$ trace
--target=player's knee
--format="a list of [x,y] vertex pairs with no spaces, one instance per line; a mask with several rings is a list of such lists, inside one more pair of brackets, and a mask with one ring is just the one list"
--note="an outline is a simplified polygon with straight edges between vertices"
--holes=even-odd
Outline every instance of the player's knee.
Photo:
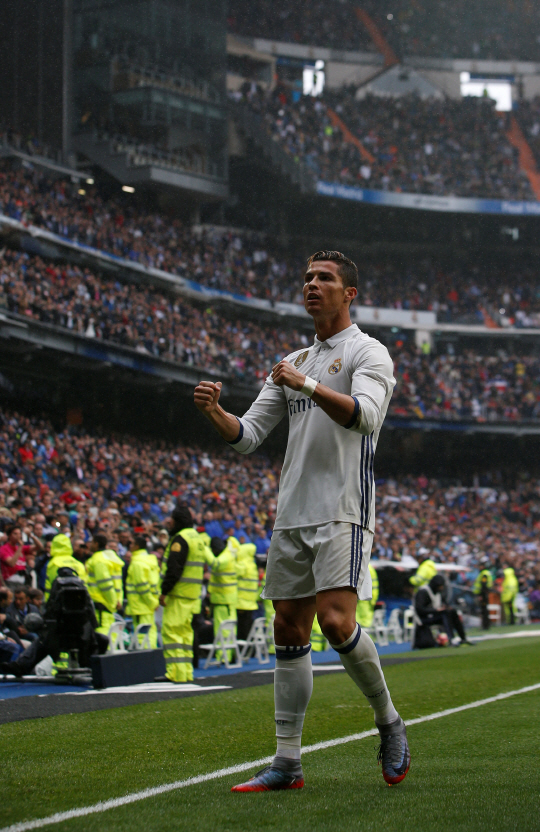
[[324,635],[331,644],[337,645],[341,644],[350,637],[354,628],[354,622],[349,621],[349,616],[344,615],[342,611],[332,608],[318,612],[318,618],[321,629]]
[[277,610],[274,622],[274,635],[275,643],[282,646],[297,645],[303,645],[308,643],[310,627],[306,628],[303,621]]

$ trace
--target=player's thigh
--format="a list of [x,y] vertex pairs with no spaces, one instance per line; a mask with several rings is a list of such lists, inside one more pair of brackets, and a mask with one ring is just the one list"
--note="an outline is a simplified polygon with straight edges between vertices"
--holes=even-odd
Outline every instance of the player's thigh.
[[346,522],[329,522],[317,528],[313,544],[314,563],[313,570],[317,593],[332,589],[351,587],[360,595],[361,588],[369,573],[368,568],[373,538],[373,533],[357,525]]
[[263,592],[263,598],[274,600],[290,600],[311,597],[315,595],[315,583],[313,575],[313,553],[305,534],[299,529],[290,530],[274,530],[268,556],[265,588]]

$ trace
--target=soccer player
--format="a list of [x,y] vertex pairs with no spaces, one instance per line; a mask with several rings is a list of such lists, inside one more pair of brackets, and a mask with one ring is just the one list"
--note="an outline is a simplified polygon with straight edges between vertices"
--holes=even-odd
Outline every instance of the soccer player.
[[301,732],[313,685],[309,639],[315,612],[325,637],[340,655],[343,666],[370,703],[381,740],[379,754],[384,779],[391,785],[402,781],[410,766],[410,756],[404,723],[393,706],[374,643],[355,621],[357,598],[371,598],[371,581],[368,567],[375,525],[373,461],[380,429],[395,385],[392,361],[385,347],[350,322],[350,304],[357,295],[358,271],[354,263],[338,251],[319,251],[308,259],[303,291],[305,309],[313,317],[316,333],[313,347],[297,350],[275,365],[257,398],[242,419],[227,412],[218,404],[222,383],[203,381],[195,388],[194,403],[229,444],[241,453],[252,453],[285,415],[289,420],[289,439],[281,477],[276,522],[269,551],[264,598],[272,599],[275,610],[276,667],[274,681],[277,752],[272,763],[247,782],[233,787],[233,791],[244,792],[302,788],[304,784],[301,762]]

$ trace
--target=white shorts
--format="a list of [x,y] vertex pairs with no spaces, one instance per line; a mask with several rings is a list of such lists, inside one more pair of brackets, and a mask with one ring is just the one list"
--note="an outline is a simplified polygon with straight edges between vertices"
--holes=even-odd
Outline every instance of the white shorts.
[[267,599],[278,600],[294,599],[312,596],[321,591],[335,588],[350,587],[355,588],[361,601],[371,599],[371,577],[368,568],[374,533],[355,524],[333,521],[321,525],[285,530],[274,530],[268,554],[266,582],[262,597]]

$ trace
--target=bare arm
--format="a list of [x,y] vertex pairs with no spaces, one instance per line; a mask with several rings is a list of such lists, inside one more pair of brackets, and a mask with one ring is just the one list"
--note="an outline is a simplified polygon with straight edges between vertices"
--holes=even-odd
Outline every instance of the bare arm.
[[238,437],[240,430],[238,419],[233,415],[224,410],[218,402],[222,386],[221,382],[214,383],[207,381],[201,381],[194,391],[194,401],[196,406],[210,422],[222,437],[224,439],[229,442],[233,441]]
[[[331,419],[341,426],[348,425],[354,417],[357,404],[352,396],[339,393],[324,385],[318,383],[311,398]],[[284,360],[273,366],[272,375],[274,383],[279,386],[285,386],[295,391],[301,391],[305,383],[306,376],[298,371],[292,364]]]

